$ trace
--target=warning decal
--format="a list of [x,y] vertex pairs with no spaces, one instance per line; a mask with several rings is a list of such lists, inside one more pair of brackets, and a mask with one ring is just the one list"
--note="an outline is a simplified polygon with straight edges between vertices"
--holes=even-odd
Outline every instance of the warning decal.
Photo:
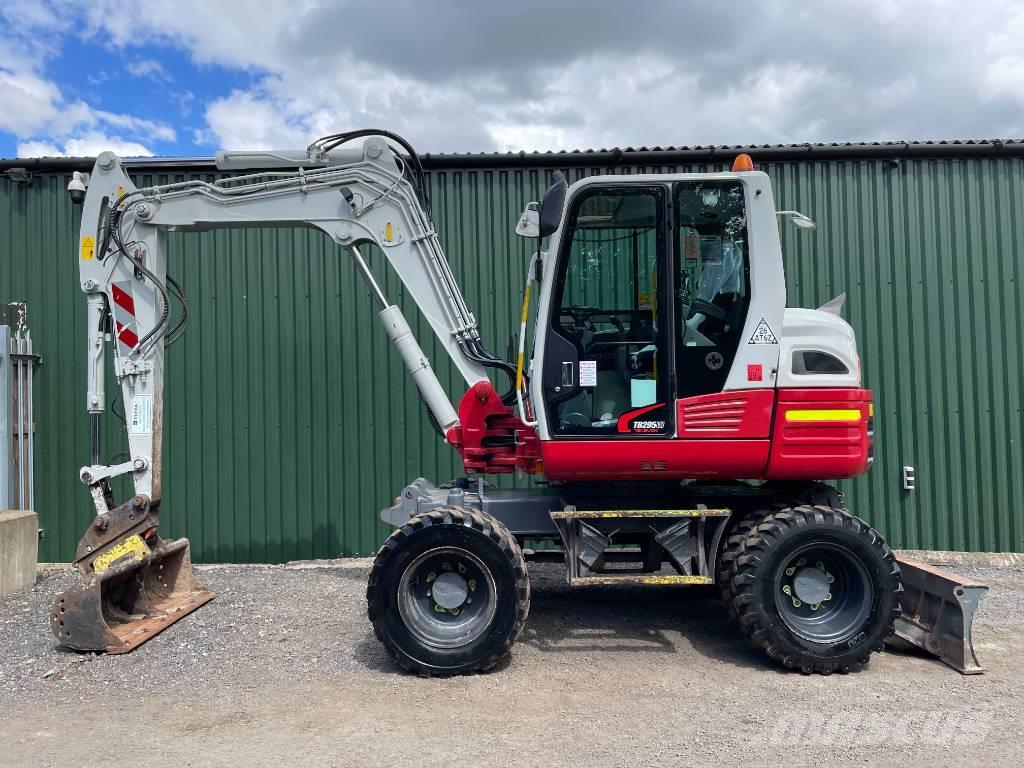
[[754,331],[748,343],[753,345],[772,344],[778,344],[778,340],[767,323],[766,319],[763,316]]
[[579,363],[579,387],[597,387],[597,360],[581,360]]

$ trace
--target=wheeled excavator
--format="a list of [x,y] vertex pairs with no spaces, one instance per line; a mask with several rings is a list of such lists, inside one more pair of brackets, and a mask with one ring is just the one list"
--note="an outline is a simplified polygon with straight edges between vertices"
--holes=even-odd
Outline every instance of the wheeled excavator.
[[[368,614],[376,635],[400,667],[425,675],[486,671],[509,655],[531,606],[527,560],[559,560],[573,591],[609,585],[707,585],[717,588],[737,626],[772,659],[805,672],[845,671],[862,664],[895,632],[920,645],[937,644],[967,672],[979,669],[970,644],[970,584],[957,583],[958,597],[943,597],[920,566],[898,559],[877,531],[850,512],[830,480],[861,475],[872,465],[873,393],[863,387],[854,330],[840,317],[841,299],[816,310],[787,308],[779,228],[782,218],[810,230],[814,221],[797,211],[776,211],[770,179],[742,154],[728,172],[592,176],[569,182],[557,171],[540,201],[526,204],[516,232],[538,242],[528,268],[516,359],[493,355],[447,261],[432,221],[427,177],[415,151],[403,138],[387,131],[363,130],[327,135],[299,151],[220,152],[215,164],[227,177],[138,188],[114,153],[100,153],[90,174],[75,173],[68,190],[82,210],[78,257],[88,316],[87,410],[93,417],[93,461],[79,471],[96,513],[73,558],[83,578],[58,598],[51,612],[51,629],[62,644],[81,650],[127,652],[214,597],[192,571],[188,539],[164,540],[159,534],[165,345],[182,332],[188,309],[173,323],[172,298],[188,308],[183,288],[166,273],[165,242],[175,232],[241,227],[310,227],[324,232],[362,275],[386,333],[397,349],[440,437],[461,455],[466,475],[439,486],[421,477],[409,483],[380,515],[395,528],[374,559],[367,587]],[[382,290],[378,275],[385,262],[398,276],[467,386],[450,400],[399,307]],[[129,460],[108,466],[99,459],[99,418],[106,408],[107,345],[125,409]],[[483,476],[512,472],[534,479],[528,489],[493,488]],[[133,498],[115,500],[110,480],[129,477]],[[959,611],[960,633],[939,621]]]

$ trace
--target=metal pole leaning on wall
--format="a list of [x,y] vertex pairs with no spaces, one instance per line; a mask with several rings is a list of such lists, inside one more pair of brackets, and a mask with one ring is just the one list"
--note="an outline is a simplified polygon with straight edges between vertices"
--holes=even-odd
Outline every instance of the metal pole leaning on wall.
[[14,480],[13,463],[13,425],[12,370],[10,348],[11,335],[9,326],[0,322],[0,510],[12,509],[12,489]]
[[25,304],[15,303],[0,306],[0,509],[34,510],[34,421],[32,387],[33,367],[41,358],[33,353]]

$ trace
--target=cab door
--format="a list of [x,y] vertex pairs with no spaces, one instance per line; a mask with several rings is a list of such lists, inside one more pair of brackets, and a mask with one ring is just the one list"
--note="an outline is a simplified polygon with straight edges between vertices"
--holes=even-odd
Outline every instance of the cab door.
[[627,440],[671,437],[674,431],[673,385],[674,361],[670,343],[671,311],[667,265],[669,189],[660,185],[600,185],[579,192],[571,203],[559,252],[544,358],[543,387],[549,431],[554,440]]

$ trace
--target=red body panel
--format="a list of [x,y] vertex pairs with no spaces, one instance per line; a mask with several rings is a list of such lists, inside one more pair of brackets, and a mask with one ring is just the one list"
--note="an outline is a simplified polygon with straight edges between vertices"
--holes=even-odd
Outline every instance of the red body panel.
[[756,389],[750,390],[732,391],[691,397],[677,400],[677,436],[683,439],[723,439],[754,438],[767,439],[770,435],[775,395],[774,389]]
[[643,440],[634,439],[596,440],[554,440],[541,443],[544,475],[551,480],[648,479],[677,479],[700,478],[729,479],[760,476],[768,461],[775,389],[756,389],[702,395],[681,399],[676,402],[678,437]]
[[[861,475],[870,465],[871,445],[868,426],[871,391],[861,389],[818,388],[814,389],[758,389],[725,392],[677,400],[677,437],[659,439],[551,440],[540,443],[544,475],[551,480],[731,479],[834,479]],[[814,411],[858,411],[857,421],[786,421],[789,410]]]
[[686,440],[668,438],[653,440],[571,440],[554,440],[541,442],[544,475],[551,480],[590,480],[613,479],[628,480],[706,478],[726,478],[731,479],[757,476],[768,462],[769,440]]
[[[773,430],[771,456],[763,477],[773,479],[834,479],[852,477],[865,473],[870,465],[872,442],[868,428],[872,395],[871,390],[818,388],[814,389],[783,389],[779,391]],[[792,410],[856,410],[861,414],[858,420],[841,422],[833,420],[807,421],[787,421],[786,414]]]
[[[835,479],[861,475],[870,466],[872,442],[869,432],[871,391],[862,389],[817,388],[809,389],[752,389],[704,395],[677,400],[677,437],[652,439],[621,437],[602,439],[557,439],[540,442],[532,428],[524,427],[511,408],[505,407],[489,382],[481,382],[466,392],[459,405],[460,425],[449,430],[447,437],[462,456],[467,473],[506,473],[520,469],[530,472],[542,471],[549,480],[740,479]],[[803,411],[802,421],[786,419],[789,411]],[[843,413],[848,420],[834,418],[835,412]]]

